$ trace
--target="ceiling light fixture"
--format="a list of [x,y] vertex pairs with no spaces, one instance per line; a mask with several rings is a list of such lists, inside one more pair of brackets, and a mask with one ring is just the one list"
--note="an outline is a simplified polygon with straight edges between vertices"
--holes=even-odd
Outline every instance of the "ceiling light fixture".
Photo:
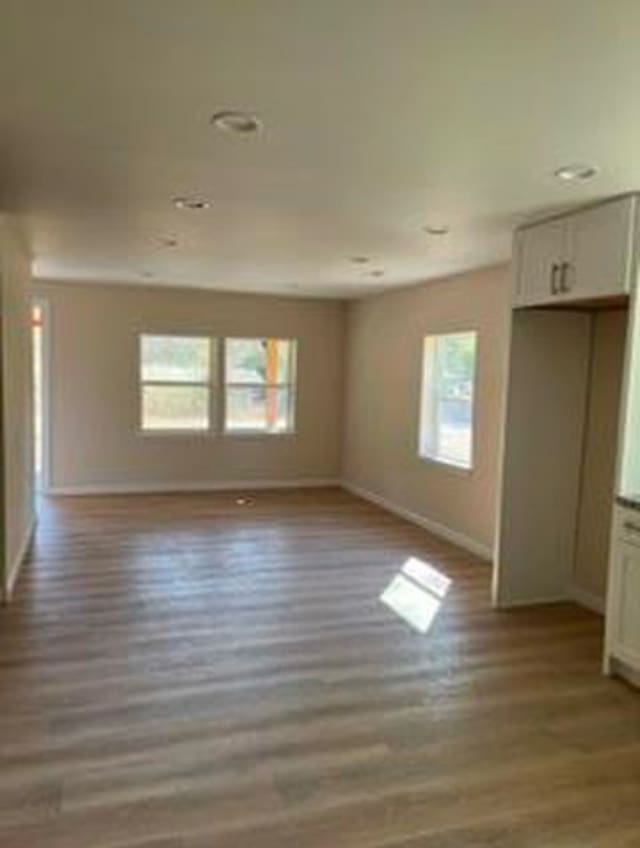
[[437,236],[441,236],[445,235],[449,233],[449,225],[440,224],[442,225],[428,225],[423,228],[426,233],[430,235]]
[[351,262],[359,265],[366,264],[370,261],[368,256],[354,256],[350,258]]
[[370,276],[375,278],[379,278],[384,276],[385,272],[381,269],[375,269],[370,272]]
[[223,110],[213,114],[210,120],[212,125],[219,129],[229,132],[244,134],[248,134],[256,132],[262,128],[260,120],[253,114],[237,110]]
[[180,197],[175,197],[172,202],[175,208],[179,210],[202,211],[209,209],[211,206],[211,202],[205,198],[198,196],[182,196]]
[[554,171],[554,175],[559,179],[563,181],[586,181],[592,179],[598,174],[599,170],[596,166],[579,163],[577,164],[571,164],[563,166]]

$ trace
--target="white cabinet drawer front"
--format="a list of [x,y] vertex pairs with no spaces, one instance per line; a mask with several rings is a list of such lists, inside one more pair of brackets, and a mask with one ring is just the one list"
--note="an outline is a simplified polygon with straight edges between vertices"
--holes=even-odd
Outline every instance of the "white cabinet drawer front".
[[618,541],[634,545],[640,546],[640,511],[626,507],[616,505],[614,515],[615,536]]
[[635,546],[640,547],[640,513],[636,513],[634,517],[628,518],[622,521],[620,532],[621,541]]
[[623,542],[617,542],[617,553],[615,566],[618,570],[618,578],[616,640],[617,644],[614,648],[623,659],[640,661],[640,547]]

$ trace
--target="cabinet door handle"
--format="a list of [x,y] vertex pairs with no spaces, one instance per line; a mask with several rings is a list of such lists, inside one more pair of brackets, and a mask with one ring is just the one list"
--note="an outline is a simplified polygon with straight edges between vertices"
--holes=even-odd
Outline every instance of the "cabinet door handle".
[[551,276],[550,281],[551,293],[554,295],[558,294],[559,291],[557,281],[557,275],[559,270],[561,266],[557,263],[554,262],[551,267]]
[[569,262],[563,261],[560,266],[561,273],[560,278],[559,290],[562,292],[567,293],[571,291],[571,287],[569,277],[568,275],[571,267]]

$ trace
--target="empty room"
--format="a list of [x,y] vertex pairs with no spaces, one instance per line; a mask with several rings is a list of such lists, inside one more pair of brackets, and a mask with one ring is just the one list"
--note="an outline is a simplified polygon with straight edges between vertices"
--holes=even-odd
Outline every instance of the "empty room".
[[0,0],[0,848],[638,848],[640,841],[640,164],[640,2],[630,0]]

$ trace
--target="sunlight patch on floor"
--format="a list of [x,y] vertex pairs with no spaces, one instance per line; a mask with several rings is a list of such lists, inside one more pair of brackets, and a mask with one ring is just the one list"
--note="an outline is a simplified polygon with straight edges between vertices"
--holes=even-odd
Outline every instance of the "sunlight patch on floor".
[[419,633],[426,634],[430,628],[453,581],[427,563],[415,557],[409,557],[380,596],[380,601]]

